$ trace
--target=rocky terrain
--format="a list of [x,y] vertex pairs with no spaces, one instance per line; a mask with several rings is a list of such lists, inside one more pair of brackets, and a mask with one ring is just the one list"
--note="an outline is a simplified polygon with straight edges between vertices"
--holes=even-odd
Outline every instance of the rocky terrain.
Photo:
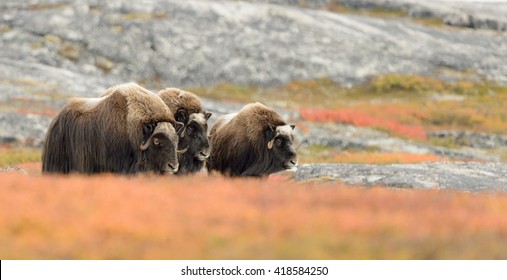
[[424,1],[410,0],[319,0],[315,1],[295,0],[263,0],[261,2],[285,5],[294,5],[319,9],[328,8],[334,4],[338,4],[348,8],[357,9],[380,9],[397,10],[405,12],[409,17],[414,19],[427,18],[436,18],[442,20],[446,25],[453,26],[477,29],[488,29],[496,31],[507,31],[507,20],[505,16],[507,9],[506,1],[486,1],[478,1],[428,0]]
[[[283,84],[293,80],[327,77],[345,86],[357,84],[379,74],[395,72],[442,76],[440,69],[458,73],[472,71],[477,78],[494,80],[507,85],[507,40],[506,25],[507,3],[485,3],[398,0],[394,1],[276,1],[164,1],[160,0],[130,1],[123,0],[103,1],[86,0],[8,1],[0,2],[0,144],[9,144],[40,147],[46,130],[54,114],[73,96],[95,97],[112,85],[129,81],[136,81],[155,91],[165,86],[182,87],[208,86],[223,82],[247,85],[269,86]],[[351,148],[363,149],[374,148],[382,151],[440,155],[459,160],[481,160],[488,164],[458,162],[406,165],[303,165],[294,176],[299,179],[334,178],[353,184],[377,184],[400,187],[443,188],[455,187],[470,191],[502,188],[506,179],[505,167],[498,156],[483,152],[486,148],[507,146],[505,136],[450,131],[437,132],[434,137],[453,137],[465,143],[464,148],[454,149],[416,143],[395,137],[379,130],[336,124],[308,124],[309,130],[299,134],[302,145],[321,145],[340,150]],[[364,9],[404,10],[408,16],[393,18],[367,16],[353,12],[341,13],[332,11],[329,5],[340,5],[354,11]],[[207,99],[205,104],[215,117],[241,108],[242,104]],[[430,26],[417,23],[416,19],[432,17],[443,20],[444,26]],[[295,121],[302,121],[298,112],[277,108],[283,115]]]
[[[441,68],[460,70],[473,69],[480,75],[506,83],[507,70],[506,55],[507,47],[505,34],[501,32],[476,32],[466,28],[455,30],[428,27],[405,19],[388,19],[330,12],[325,10],[303,8],[304,5],[282,5],[235,1],[172,1],[150,0],[138,2],[120,0],[106,1],[76,1],[54,0],[50,1],[8,1],[0,4],[1,15],[0,22],[2,53],[0,57],[11,60],[38,63],[83,74],[103,75],[135,80],[156,80],[163,84],[182,86],[210,85],[222,81],[236,83],[266,85],[285,83],[295,79],[309,79],[319,77],[329,77],[343,84],[356,83],[376,74],[393,72],[430,74]],[[463,4],[459,11],[472,11],[477,7],[479,14],[492,13],[495,18],[505,14],[506,5],[495,3],[494,8],[484,9],[482,5]],[[445,16],[447,10],[458,10],[449,5],[438,5],[433,0],[422,6],[428,13]],[[413,13],[414,1],[385,1],[382,7],[389,8],[397,3]],[[344,1],[346,5],[372,5],[377,1]],[[502,22],[495,21],[500,27]]]
[[377,165],[353,164],[308,164],[300,166],[295,175],[296,179],[338,180],[353,185],[378,186],[387,186],[399,188],[442,189],[456,189],[469,192],[488,191],[499,191],[505,193],[507,190],[507,164],[501,163],[451,162],[436,162],[432,163]]

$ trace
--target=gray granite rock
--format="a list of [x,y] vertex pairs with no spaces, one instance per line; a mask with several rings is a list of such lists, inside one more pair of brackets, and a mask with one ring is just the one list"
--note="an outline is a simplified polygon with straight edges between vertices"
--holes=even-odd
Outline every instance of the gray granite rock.
[[[485,149],[495,148],[491,142],[497,143],[504,139],[505,136],[485,134],[478,134],[454,132],[452,135],[477,135],[481,137],[471,137],[474,141],[467,142],[463,141],[456,143],[456,147],[471,147],[464,149],[454,149],[418,143],[392,136],[387,133],[372,129],[340,124],[311,124],[308,132],[303,134],[298,131],[301,145],[312,145],[332,147],[337,150],[360,149],[376,150],[381,152],[394,153],[421,154],[431,154],[454,159],[465,160],[500,161],[499,156],[486,153]],[[429,137],[445,137],[440,134],[448,135],[444,132],[439,133],[429,133]],[[472,143],[476,146],[471,146],[466,143]]]
[[428,133],[428,137],[432,138],[443,139],[451,139],[454,144],[460,146],[465,146],[482,149],[489,149],[503,147],[507,147],[507,136],[503,135],[482,133],[470,131],[436,131]]
[[304,180],[320,178],[326,178],[341,181],[348,184],[370,186],[385,186],[401,188],[440,189],[453,189],[470,192],[487,191],[496,191],[507,192],[507,164],[503,163],[465,162],[436,162],[432,163],[406,164],[378,165],[340,164],[307,164],[299,166],[295,174],[295,179],[300,180]]
[[5,167],[0,167],[0,173],[8,173],[19,174],[28,175],[28,174],[25,169],[22,168],[17,166],[9,166]]
[[0,112],[0,144],[12,144],[20,146],[35,147],[42,147],[44,136],[51,121],[51,118],[33,114],[26,114],[6,113]]
[[319,9],[324,9],[335,4],[339,4],[350,9],[365,10],[371,9],[392,10],[404,10],[409,17],[418,19],[423,18],[438,18],[448,25],[452,26],[477,29],[487,29],[497,31],[507,31],[507,19],[505,16],[507,13],[507,2],[503,1],[455,1],[449,0],[445,1],[439,0],[427,0],[423,1],[417,0],[319,0],[315,1],[311,0],[253,0],[249,2],[260,2],[277,4],[282,5],[289,5]]
[[[488,32],[443,29],[426,27],[404,20],[381,19],[305,8],[301,5],[283,5],[236,1],[176,1],[146,0],[141,3],[123,0],[103,1],[84,0],[80,1],[10,1],[0,5],[2,9],[0,43],[2,47],[1,57],[47,65],[86,74],[117,76],[125,80],[158,80],[162,85],[181,86],[208,85],[223,81],[235,83],[265,85],[281,84],[297,79],[310,79],[318,77],[330,77],[336,81],[347,85],[363,81],[373,75],[391,72],[431,74],[438,69],[450,69],[458,71],[473,69],[480,75],[507,83],[507,41],[505,35]],[[431,1],[431,9],[460,10],[464,9]],[[103,60],[110,62],[105,70]]]

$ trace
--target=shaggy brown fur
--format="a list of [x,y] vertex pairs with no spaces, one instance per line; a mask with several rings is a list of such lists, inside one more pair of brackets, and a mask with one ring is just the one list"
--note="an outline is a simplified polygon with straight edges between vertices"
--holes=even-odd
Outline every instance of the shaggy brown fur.
[[[68,173],[72,172],[89,173],[111,172],[122,173],[132,173],[151,170],[162,173],[168,171],[167,166],[178,167],[176,149],[178,141],[174,127],[179,127],[169,109],[157,95],[133,83],[111,87],[99,98],[78,98],[71,100],[53,120],[47,132],[42,155],[42,172],[51,172]],[[149,154],[154,155],[151,149],[160,149],[159,145],[147,145],[148,140],[164,144],[164,153],[158,153],[168,158],[145,158]],[[152,165],[152,161],[158,161],[157,167]],[[143,145],[148,148],[142,150]],[[165,166],[159,163],[164,162]]]
[[157,93],[173,113],[177,121],[184,123],[185,127],[179,135],[179,149],[184,149],[188,147],[188,151],[179,155],[179,159],[180,167],[177,174],[191,174],[200,171],[204,165],[205,160],[209,157],[210,149],[207,134],[208,126],[206,121],[210,118],[211,113],[205,111],[203,107],[202,102],[199,97],[192,93],[175,88],[167,88]]
[[[196,95],[190,92],[186,91],[176,88],[165,88],[157,93],[164,102],[175,116],[179,109],[184,109],[188,117],[191,113],[205,113],[201,99]],[[177,120],[182,122],[184,120]],[[186,122],[189,120],[187,118]]]
[[223,116],[217,120],[210,133],[211,153],[208,163],[208,171],[216,170],[226,175],[233,176],[265,176],[275,172],[293,168],[297,165],[297,153],[292,147],[293,137],[292,133],[293,125],[287,125],[276,112],[260,103],[254,103],[246,106],[237,113]]

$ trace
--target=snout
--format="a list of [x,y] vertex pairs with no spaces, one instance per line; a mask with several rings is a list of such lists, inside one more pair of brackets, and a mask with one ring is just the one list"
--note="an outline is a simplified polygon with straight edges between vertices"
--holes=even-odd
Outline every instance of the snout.
[[209,152],[201,151],[196,155],[196,158],[200,161],[205,161],[209,156]]
[[298,163],[298,159],[297,156],[290,159],[286,162],[284,167],[285,167],[286,170],[295,171],[297,168]]
[[179,163],[169,163],[165,166],[163,174],[169,173],[167,174],[173,174],[177,172],[179,168]]
[[209,157],[210,153],[210,149],[208,148],[204,149],[203,149],[196,154],[195,157],[200,161],[204,161]]
[[292,147],[292,146],[287,147],[289,148],[287,155],[287,159],[288,158],[284,165],[284,168],[287,170],[295,171],[297,169],[298,161],[298,157],[296,152]]

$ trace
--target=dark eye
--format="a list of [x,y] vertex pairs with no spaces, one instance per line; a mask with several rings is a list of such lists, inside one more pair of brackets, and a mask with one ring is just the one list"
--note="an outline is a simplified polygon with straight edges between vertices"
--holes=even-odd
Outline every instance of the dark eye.
[[279,146],[282,144],[282,140],[279,138],[278,137],[275,141],[275,143],[278,147]]
[[195,137],[196,131],[196,129],[194,125],[191,125],[187,126],[187,133],[191,136]]

